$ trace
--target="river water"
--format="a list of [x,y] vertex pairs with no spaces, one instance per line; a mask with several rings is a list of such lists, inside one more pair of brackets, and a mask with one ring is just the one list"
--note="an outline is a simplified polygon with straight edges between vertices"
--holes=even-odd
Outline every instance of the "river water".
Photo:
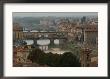
[[[48,39],[41,39],[43,40],[39,39],[41,40],[37,40],[37,44],[40,45],[49,45],[50,44],[50,40]],[[32,45],[34,43],[33,40],[23,40],[27,42],[27,45]],[[59,44],[59,40],[57,38],[55,41],[54,39],[54,44],[58,44],[57,45]]]
[[[68,52],[63,50],[62,50],[59,48],[54,48],[48,49],[48,45],[50,44],[50,40],[48,39],[43,39],[45,40],[41,39],[43,40],[37,40],[37,44],[38,44],[40,49],[44,51],[46,53],[50,52],[59,54],[63,54],[64,52]],[[27,42],[27,45],[32,45],[34,43],[33,40],[23,40]],[[59,45],[59,40],[57,38],[55,41],[54,39],[54,44],[57,45]]]

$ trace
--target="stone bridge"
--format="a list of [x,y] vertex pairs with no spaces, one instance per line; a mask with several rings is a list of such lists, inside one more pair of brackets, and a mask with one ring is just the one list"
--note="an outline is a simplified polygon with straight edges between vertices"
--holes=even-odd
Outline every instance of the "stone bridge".
[[49,39],[51,44],[53,44],[53,43],[55,39],[59,39],[61,43],[63,41],[64,41],[63,44],[66,40],[67,42],[68,37],[68,33],[66,32],[33,32],[29,31],[25,32],[21,31],[17,31],[13,32],[13,40],[34,40],[35,45],[37,42],[36,41],[40,39]]
[[31,40],[36,39],[67,39],[68,35],[68,33],[66,32],[31,32],[27,31],[29,32],[17,31],[13,33],[13,36],[14,40],[26,40],[31,39],[29,40],[33,39]]

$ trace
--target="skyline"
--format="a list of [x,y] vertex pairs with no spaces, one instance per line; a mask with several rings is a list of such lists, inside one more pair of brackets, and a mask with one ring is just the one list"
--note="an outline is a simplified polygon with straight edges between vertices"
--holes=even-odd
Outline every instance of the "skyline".
[[62,17],[66,16],[65,17],[69,16],[67,17],[71,16],[77,17],[81,16],[79,17],[84,16],[98,16],[98,13],[96,12],[13,12],[13,17],[46,17],[51,16]]

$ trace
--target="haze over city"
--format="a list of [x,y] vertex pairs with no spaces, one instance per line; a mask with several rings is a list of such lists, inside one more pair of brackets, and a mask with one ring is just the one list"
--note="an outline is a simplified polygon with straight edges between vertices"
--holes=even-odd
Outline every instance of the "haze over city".
[[29,13],[25,12],[13,12],[13,17],[44,17],[53,16],[60,17],[64,17],[69,16],[67,17],[71,16],[75,16],[73,17],[78,16],[76,17],[85,16],[97,16],[97,12],[27,12]]

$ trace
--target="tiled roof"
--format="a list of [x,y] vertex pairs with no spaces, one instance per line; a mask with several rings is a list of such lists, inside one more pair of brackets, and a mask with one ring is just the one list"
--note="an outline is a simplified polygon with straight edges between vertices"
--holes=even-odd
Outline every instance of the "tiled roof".
[[85,31],[98,31],[98,26],[96,25],[90,25],[85,27]]
[[86,25],[84,26],[76,26],[76,29],[80,29],[84,28],[86,32],[87,31],[98,31],[98,25]]

